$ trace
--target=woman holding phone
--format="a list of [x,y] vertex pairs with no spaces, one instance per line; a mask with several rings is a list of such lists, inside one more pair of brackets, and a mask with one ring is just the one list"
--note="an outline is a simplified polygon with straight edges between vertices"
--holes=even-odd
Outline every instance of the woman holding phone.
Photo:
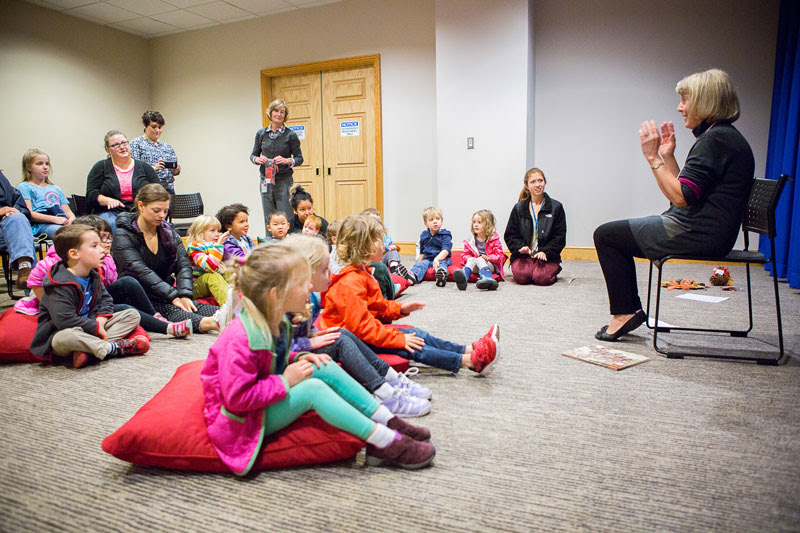
[[[303,164],[303,158],[300,146],[300,140],[295,132],[286,127],[285,123],[289,115],[287,104],[282,100],[278,99],[271,103],[266,112],[270,125],[257,131],[250,159],[253,164],[259,165],[263,213],[265,218],[265,227],[269,224],[269,214],[275,210],[283,211],[287,216],[292,211],[289,199],[289,190],[293,182],[293,167]],[[267,174],[268,170],[273,175],[271,180]]]
[[181,170],[175,151],[169,144],[159,140],[166,122],[159,111],[145,111],[142,116],[142,123],[144,127],[144,135],[133,139],[130,144],[131,154],[134,159],[143,161],[151,165],[156,172],[163,187],[171,194],[175,195],[174,184],[174,178],[180,174]]

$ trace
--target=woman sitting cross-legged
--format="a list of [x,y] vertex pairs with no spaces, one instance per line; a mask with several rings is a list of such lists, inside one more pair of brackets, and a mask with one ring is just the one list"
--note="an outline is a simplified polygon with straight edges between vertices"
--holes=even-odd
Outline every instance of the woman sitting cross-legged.
[[642,152],[660,190],[671,206],[660,215],[610,222],[601,225],[594,231],[594,242],[607,287],[612,320],[595,334],[598,340],[613,341],[639,327],[646,319],[638,293],[634,256],[657,259],[671,254],[725,256],[735,244],[754,175],[754,158],[751,148],[742,135],[732,124],[739,116],[739,101],[731,81],[724,71],[713,69],[691,75],[678,82],[676,90],[681,97],[677,109],[683,116],[684,126],[692,131],[696,138],[683,167],[679,167],[674,155],[676,141],[672,122],[663,123],[659,131],[654,121],[644,122],[639,131]]
[[194,332],[203,332],[220,329],[214,316],[220,307],[193,302],[193,282],[192,265],[180,237],[165,219],[169,209],[170,195],[160,184],[149,184],[142,188],[136,196],[137,211],[133,213],[121,213],[118,218],[118,228],[112,244],[112,253],[120,276],[131,276],[138,280],[149,296],[155,310],[172,323],[191,319]]

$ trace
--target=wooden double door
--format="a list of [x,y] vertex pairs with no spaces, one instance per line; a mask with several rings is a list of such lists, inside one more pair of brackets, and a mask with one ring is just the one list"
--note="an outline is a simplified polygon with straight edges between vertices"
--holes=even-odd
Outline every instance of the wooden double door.
[[380,111],[376,96],[379,92],[374,85],[379,82],[373,65],[339,68],[282,75],[270,75],[268,100],[281,99],[287,103],[289,114],[286,124],[300,137],[304,163],[294,168],[294,181],[303,185],[314,198],[315,212],[330,220],[340,219],[371,206],[382,209],[379,164],[380,154]]

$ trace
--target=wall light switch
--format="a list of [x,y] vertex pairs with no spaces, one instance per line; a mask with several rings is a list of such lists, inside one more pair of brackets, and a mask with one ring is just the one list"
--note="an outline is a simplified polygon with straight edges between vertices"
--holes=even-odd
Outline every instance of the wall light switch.
[[467,140],[467,149],[474,149],[474,137],[468,137]]

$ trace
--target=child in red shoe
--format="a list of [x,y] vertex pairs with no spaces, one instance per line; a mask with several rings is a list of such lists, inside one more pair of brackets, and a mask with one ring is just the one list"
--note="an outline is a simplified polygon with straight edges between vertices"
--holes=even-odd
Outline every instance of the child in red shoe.
[[31,353],[43,358],[72,356],[74,367],[84,366],[92,357],[101,360],[109,356],[145,354],[149,349],[149,340],[141,335],[129,340],[122,340],[139,325],[139,313],[134,309],[128,309],[115,313],[113,300],[106,290],[96,269],[101,268],[104,253],[99,234],[95,228],[81,224],[72,224],[63,227],[56,232],[54,243],[58,256],[64,259],[52,266],[43,282],[44,294],[41,301],[37,327],[31,345]]
[[382,226],[373,216],[351,215],[344,220],[339,229],[337,244],[339,259],[346,266],[337,274],[332,277],[330,288],[322,295],[321,329],[341,327],[350,331],[377,353],[390,353],[432,366],[456,372],[463,368],[469,368],[483,375],[490,373],[498,353],[499,328],[496,324],[480,339],[466,346],[439,339],[418,328],[390,328],[383,323],[406,317],[412,312],[423,308],[424,304],[417,302],[401,303],[385,299],[382,295],[378,283],[367,270],[371,258],[376,251],[383,249]]

